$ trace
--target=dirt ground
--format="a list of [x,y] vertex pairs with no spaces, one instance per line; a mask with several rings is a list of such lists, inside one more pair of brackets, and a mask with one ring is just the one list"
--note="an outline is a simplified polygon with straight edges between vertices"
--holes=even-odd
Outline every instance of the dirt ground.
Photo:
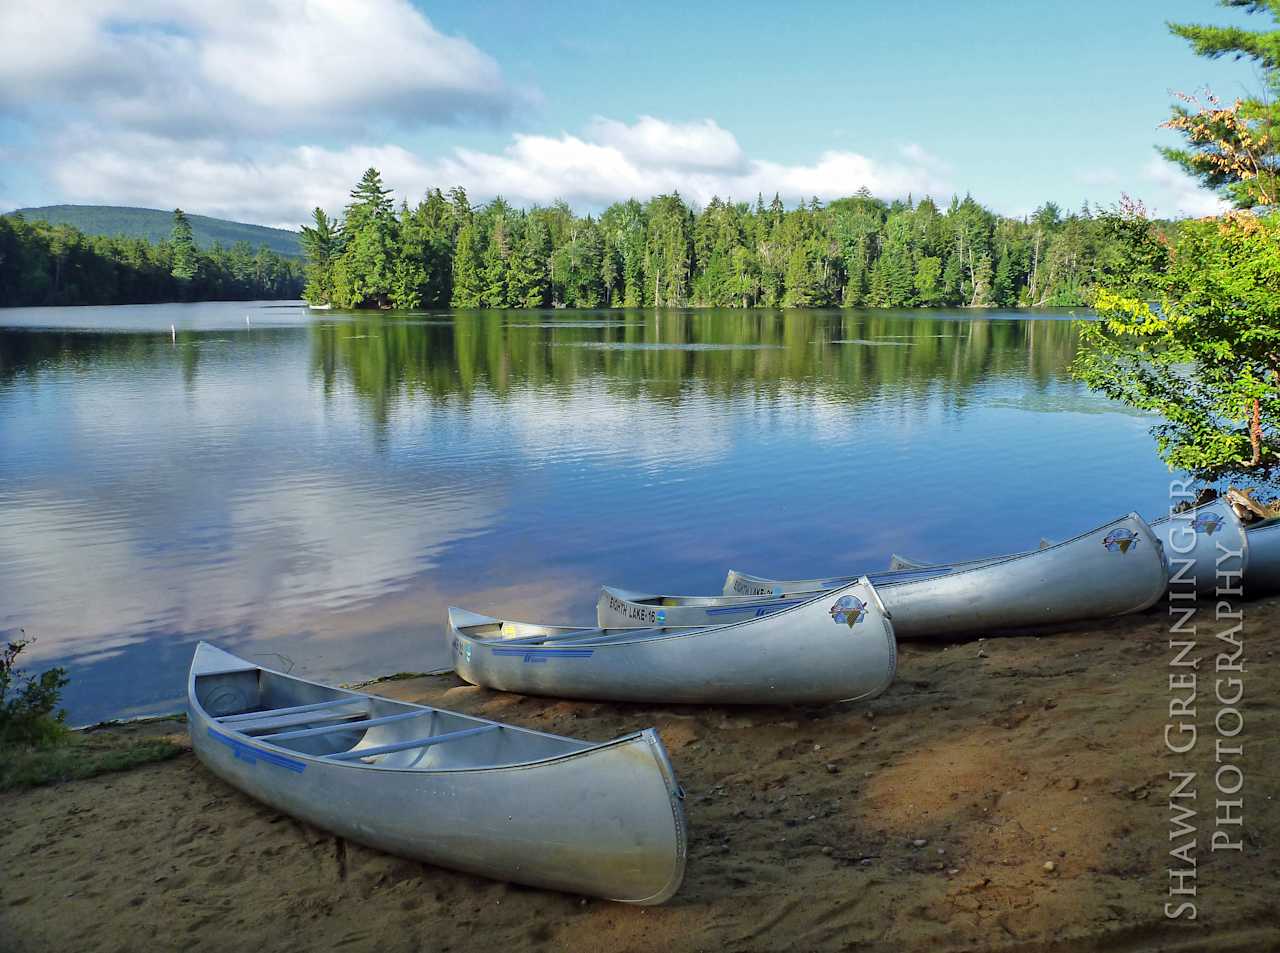
[[[0,951],[252,950],[503,951],[973,950],[1258,951],[1280,949],[1280,784],[1275,755],[1280,599],[1245,604],[1244,756],[1227,758],[1243,768],[1244,825],[1220,829],[1244,842],[1240,851],[1210,851],[1215,812],[1213,658],[1213,606],[1200,610],[1199,743],[1189,755],[1172,755],[1162,741],[1169,702],[1167,620],[1161,611],[1057,633],[935,645],[903,644],[896,685],[873,703],[799,708],[683,708],[566,702],[490,692],[444,676],[378,683],[371,691],[596,741],[647,725],[658,727],[686,792],[691,851],[684,888],[663,907],[639,908],[491,882],[384,855],[281,816],[215,779],[190,755],[123,773],[0,796]],[[1189,834],[1170,841],[1169,770],[1197,770],[1197,920],[1166,920],[1169,855]],[[158,722],[107,730],[183,734],[180,723]]]

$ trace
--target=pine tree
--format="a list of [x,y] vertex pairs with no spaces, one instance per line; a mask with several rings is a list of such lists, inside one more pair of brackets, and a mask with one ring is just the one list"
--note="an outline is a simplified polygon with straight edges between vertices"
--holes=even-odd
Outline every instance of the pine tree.
[[188,219],[182,209],[178,208],[173,211],[174,222],[170,239],[173,261],[171,275],[181,281],[191,281],[196,277],[199,265],[199,255],[195,245],[192,228]]
[[551,257],[550,238],[545,224],[538,216],[530,216],[525,228],[523,237],[510,257],[508,286],[513,307],[536,308],[546,307],[549,287],[548,264]]
[[[1183,104],[1174,107],[1166,126],[1182,133],[1187,141],[1185,149],[1161,148],[1161,153],[1208,186],[1219,190],[1239,207],[1280,205],[1280,30],[1250,31],[1241,28],[1169,23],[1171,32],[1187,40],[1198,55],[1213,58],[1225,56],[1250,60],[1258,66],[1266,88],[1262,95],[1245,98],[1227,108],[1210,93],[1203,104],[1194,96],[1179,94]],[[1276,23],[1280,25],[1280,0],[1220,0],[1220,6],[1243,9],[1250,13],[1269,12]]]
[[463,225],[459,233],[453,259],[452,291],[451,304],[456,307],[471,308],[480,307],[483,301],[484,283],[481,242],[478,237],[475,223],[470,221]]
[[510,255],[510,227],[504,209],[495,215],[492,228],[482,257],[483,279],[483,302],[486,307],[503,308],[511,306],[511,299],[508,289],[508,262]]
[[301,228],[301,244],[307,259],[307,282],[304,292],[305,299],[314,304],[329,303],[333,295],[333,267],[342,250],[337,224],[318,206],[313,212],[313,224]]
[[346,208],[343,224],[344,247],[341,258],[335,270],[334,292],[340,306],[357,307],[369,304],[382,306],[390,303],[398,244],[398,229],[389,189],[384,188],[379,171],[370,167],[350,194],[352,201]]

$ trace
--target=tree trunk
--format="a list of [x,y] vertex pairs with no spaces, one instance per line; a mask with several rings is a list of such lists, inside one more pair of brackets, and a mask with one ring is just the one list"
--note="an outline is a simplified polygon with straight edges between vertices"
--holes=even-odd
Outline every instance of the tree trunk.
[[1250,425],[1250,437],[1253,453],[1250,466],[1257,466],[1261,463],[1262,449],[1262,434],[1260,400],[1255,398],[1252,403],[1252,413]]

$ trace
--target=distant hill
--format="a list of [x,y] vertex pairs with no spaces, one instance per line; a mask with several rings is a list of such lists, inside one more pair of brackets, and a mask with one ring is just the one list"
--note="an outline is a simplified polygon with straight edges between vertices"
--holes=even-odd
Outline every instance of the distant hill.
[[[23,208],[7,214],[20,214],[28,220],[70,225],[89,235],[141,237],[154,242],[170,238],[173,223],[172,210],[90,205],[55,205],[35,208]],[[188,213],[197,245],[204,249],[217,242],[228,247],[239,241],[246,241],[256,249],[262,245],[280,254],[297,257],[303,256],[297,232],[231,221]]]

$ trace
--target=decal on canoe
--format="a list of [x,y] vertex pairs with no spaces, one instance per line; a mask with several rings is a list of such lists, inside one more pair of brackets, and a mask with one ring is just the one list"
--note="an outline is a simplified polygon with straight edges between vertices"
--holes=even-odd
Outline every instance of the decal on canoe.
[[461,639],[455,638],[453,642],[453,648],[454,652],[467,662],[470,662],[472,657],[472,646],[470,642],[465,642]]
[[524,646],[516,648],[491,647],[492,655],[500,656],[522,657],[524,663],[543,663],[549,659],[564,658],[590,658],[593,654],[594,649],[558,648],[543,648]]
[[259,749],[233,737],[228,736],[216,731],[211,727],[206,730],[209,737],[229,747],[236,758],[250,764],[256,764],[258,760],[301,774],[307,768],[305,763],[276,753]]
[[1138,540],[1137,534],[1132,530],[1125,528],[1121,528],[1111,531],[1102,541],[1103,546],[1110,552],[1126,553],[1131,549],[1136,547]]
[[837,600],[830,610],[833,621],[839,624],[845,624],[851,628],[862,619],[865,613],[865,604],[855,596],[847,595]]
[[1217,530],[1221,528],[1224,522],[1224,518],[1220,513],[1214,512],[1198,514],[1191,524],[1192,528],[1197,532],[1202,532],[1207,536],[1212,536]]
[[660,625],[664,624],[666,620],[666,615],[665,610],[660,609],[655,612],[655,621]]

